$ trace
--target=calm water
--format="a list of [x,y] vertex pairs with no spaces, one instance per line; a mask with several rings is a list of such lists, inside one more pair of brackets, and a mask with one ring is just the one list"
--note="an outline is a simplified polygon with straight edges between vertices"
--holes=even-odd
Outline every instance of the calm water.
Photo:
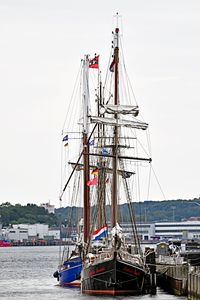
[[[46,300],[61,299],[69,300],[67,299],[76,300],[93,300],[102,299],[101,295],[98,297],[82,295],[81,294],[79,289],[68,289],[59,287],[56,280],[52,275],[57,268],[58,262],[59,248],[55,246],[49,247],[20,247],[0,248],[0,299],[7,300],[16,299],[20,300],[24,299],[33,300],[37,299]],[[125,299],[129,300],[133,299],[140,300],[149,300],[147,299],[156,300],[186,300],[186,297],[178,297],[166,294],[161,290],[159,288],[156,296],[149,296],[149,295],[133,297],[105,297],[106,300],[116,299],[120,300]]]

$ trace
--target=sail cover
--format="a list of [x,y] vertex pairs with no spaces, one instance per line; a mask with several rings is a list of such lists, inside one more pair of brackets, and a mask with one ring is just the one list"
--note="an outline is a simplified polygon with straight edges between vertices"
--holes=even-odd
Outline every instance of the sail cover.
[[115,113],[122,114],[130,114],[136,117],[139,113],[139,108],[138,106],[128,105],[119,105],[109,104],[107,105],[102,105],[100,109],[100,113],[102,114],[106,113],[111,114],[117,114]]
[[129,127],[133,128],[146,130],[148,126],[148,124],[143,122],[135,121],[126,120],[110,118],[100,117],[90,117],[91,123],[106,124],[112,126],[120,126]]

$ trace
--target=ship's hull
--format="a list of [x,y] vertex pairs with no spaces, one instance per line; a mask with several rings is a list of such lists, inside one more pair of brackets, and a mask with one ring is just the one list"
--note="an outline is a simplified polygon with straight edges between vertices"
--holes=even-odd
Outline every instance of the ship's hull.
[[113,295],[136,295],[145,293],[145,283],[148,276],[143,268],[135,264],[121,260],[117,258],[113,258],[96,264],[93,264],[83,268],[82,272],[81,283],[81,287],[82,293],[88,294]]
[[59,282],[59,285],[63,286],[80,286],[80,280],[82,268],[82,260],[79,258],[75,259],[74,259],[67,261],[65,261],[60,271],[56,271],[54,274],[54,278],[55,276]]
[[12,245],[10,242],[2,240],[0,240],[0,247],[11,247]]
[[79,265],[66,269],[62,270],[58,273],[59,283],[62,286],[80,286],[80,275],[81,277],[82,264],[79,264]]

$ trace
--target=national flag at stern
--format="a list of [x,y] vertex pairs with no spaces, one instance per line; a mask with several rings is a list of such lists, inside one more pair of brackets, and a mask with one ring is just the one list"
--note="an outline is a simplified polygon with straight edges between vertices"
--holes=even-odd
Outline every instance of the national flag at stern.
[[94,68],[98,69],[99,67],[99,54],[97,57],[95,54],[95,57],[89,61],[89,68]]
[[104,224],[103,226],[97,229],[93,232],[92,241],[94,241],[98,240],[102,237],[106,236],[108,232],[108,228],[107,224]]

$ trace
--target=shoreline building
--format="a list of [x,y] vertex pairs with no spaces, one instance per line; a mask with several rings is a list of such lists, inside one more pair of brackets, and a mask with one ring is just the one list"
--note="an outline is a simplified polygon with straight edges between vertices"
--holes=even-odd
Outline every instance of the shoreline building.
[[[178,239],[200,239],[200,221],[194,220],[196,221],[192,221],[188,220],[189,221],[175,222],[166,222],[144,223],[137,223],[138,236],[140,237],[140,240],[155,240]],[[131,240],[132,238],[132,229],[131,224],[127,223],[122,223],[121,226],[123,228],[123,232],[125,233],[126,238]]]
[[14,241],[35,240],[43,239],[48,240],[52,239],[59,240],[60,238],[60,230],[53,229],[49,229],[49,226],[46,224],[16,224],[11,227],[5,228],[2,231],[3,235],[2,233],[3,239]]
[[183,222],[163,222],[155,223],[155,236],[159,237],[163,239],[168,239],[172,238],[181,239],[200,239],[200,221],[185,221]]
[[[137,223],[137,229],[138,235],[141,241],[157,241],[173,239],[179,240],[188,239],[200,239],[200,221],[196,220],[190,220],[182,222],[166,222],[144,223]],[[63,227],[61,232],[60,228],[51,228],[46,224],[16,224],[11,227],[3,228],[0,227],[0,239],[17,241],[28,240],[37,240],[41,239],[50,240],[58,240],[62,237],[63,239],[63,230],[68,228]],[[133,238],[132,227],[130,223],[121,223],[120,226],[122,227],[126,240],[132,242]],[[68,237],[71,241],[77,234],[77,227],[71,227],[71,233]]]

